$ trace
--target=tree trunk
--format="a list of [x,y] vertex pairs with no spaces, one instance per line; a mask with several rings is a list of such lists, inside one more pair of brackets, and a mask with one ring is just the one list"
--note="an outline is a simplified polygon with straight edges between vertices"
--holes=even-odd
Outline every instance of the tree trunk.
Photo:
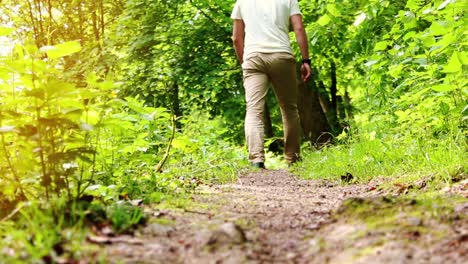
[[322,108],[316,86],[314,80],[306,84],[299,80],[298,87],[299,90],[298,95],[298,107],[301,124],[304,136],[307,141],[309,141],[315,145],[321,145],[331,140],[330,126]]

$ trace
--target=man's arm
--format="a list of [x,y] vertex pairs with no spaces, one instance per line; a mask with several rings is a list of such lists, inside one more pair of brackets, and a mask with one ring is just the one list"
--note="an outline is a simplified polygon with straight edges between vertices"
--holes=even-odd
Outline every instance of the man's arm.
[[[297,14],[290,17],[291,21],[295,34],[300,50],[301,51],[302,59],[309,59],[309,54],[307,37],[303,24],[301,15]],[[311,69],[309,64],[305,63],[303,63],[301,67],[302,78],[304,82],[308,81],[311,76]]]
[[242,65],[243,61],[244,47],[245,29],[245,25],[243,21],[244,20],[234,19],[233,30],[233,36],[232,38],[235,51],[239,61]]

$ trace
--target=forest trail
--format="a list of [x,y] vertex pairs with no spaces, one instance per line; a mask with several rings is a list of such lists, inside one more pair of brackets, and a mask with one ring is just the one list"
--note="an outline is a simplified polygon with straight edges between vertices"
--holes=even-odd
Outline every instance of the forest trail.
[[[450,224],[432,223],[424,218],[418,218],[399,214],[399,222],[402,227],[389,227],[386,231],[369,229],[369,225],[345,215],[336,215],[347,210],[343,203],[346,199],[359,203],[367,200],[374,201],[378,204],[390,202],[379,198],[380,194],[370,185],[345,185],[324,181],[301,180],[285,171],[260,170],[241,177],[236,183],[206,187],[193,197],[193,205],[184,209],[152,209],[152,220],[134,236],[103,246],[107,253],[107,261],[113,263],[464,263],[468,257],[468,222],[452,220]],[[457,209],[459,214],[466,214],[468,207],[465,203],[463,208]],[[424,229],[435,229],[439,235],[423,232]]]

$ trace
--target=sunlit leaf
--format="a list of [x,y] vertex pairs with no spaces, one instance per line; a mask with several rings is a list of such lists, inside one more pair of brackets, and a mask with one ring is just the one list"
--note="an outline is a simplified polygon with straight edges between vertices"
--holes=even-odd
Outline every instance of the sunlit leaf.
[[455,1],[453,0],[445,0],[438,8],[438,10],[444,9],[447,5]]
[[465,111],[468,115],[468,104],[467,104],[462,111],[462,113],[465,113]]
[[325,26],[329,24],[331,20],[331,18],[326,14],[322,16],[318,19],[317,23],[322,26]]
[[400,75],[402,71],[403,67],[403,65],[401,64],[399,65],[395,66],[397,67],[392,67],[389,71],[389,75],[395,78],[401,77]]
[[417,11],[419,9],[424,5],[424,1],[420,0],[409,0],[406,5],[406,9],[407,8],[413,11]]
[[414,60],[414,62],[422,66],[424,66],[428,65],[428,62],[427,58],[426,58],[422,57],[424,58],[419,58]]
[[190,147],[191,143],[188,137],[180,137],[175,139],[174,139],[172,143],[173,148],[176,149],[181,150],[185,150],[189,145]]
[[4,27],[0,26],[0,36],[9,36],[14,30],[14,28],[12,28]]
[[458,52],[454,52],[451,57],[448,63],[444,68],[444,72],[451,73],[461,72],[462,70],[462,65],[460,62],[458,58]]
[[65,96],[71,92],[75,91],[76,89],[74,85],[70,83],[57,81],[54,80],[47,84],[45,90],[48,94],[50,96],[57,94],[62,97]]
[[93,191],[98,189],[102,187],[102,185],[98,184],[94,184],[96,185],[92,185],[87,188],[88,191]]
[[376,43],[376,44],[374,48],[374,51],[381,51],[387,49],[387,48],[390,43],[389,41],[383,41]]
[[405,40],[407,40],[413,38],[416,34],[416,32],[415,31],[411,31],[406,34],[405,35],[403,38]]
[[341,15],[335,4],[328,4],[327,7],[328,12],[334,16],[335,17],[339,17]]
[[106,81],[99,82],[98,85],[99,88],[104,91],[110,90],[114,88],[115,88],[114,82],[109,80],[104,80]]
[[447,31],[450,26],[449,22],[445,21],[434,21],[431,25],[429,29],[431,35],[435,36],[440,35],[445,35],[449,32]]
[[360,13],[356,18],[353,24],[353,26],[357,27],[363,22],[366,20],[367,16],[365,13]]
[[445,84],[438,84],[440,85],[435,85],[431,87],[434,91],[441,92],[448,92],[456,89],[457,88],[453,85]]
[[336,139],[341,140],[347,139],[346,138],[348,135],[345,130],[343,130],[340,135],[337,136]]
[[459,53],[458,58],[461,63],[461,64],[466,65],[468,65],[468,52],[464,51],[460,52]]
[[49,58],[54,59],[62,57],[67,56],[80,51],[81,50],[81,46],[79,42],[77,41],[71,41],[63,43],[53,46],[45,46],[40,49],[41,51],[46,52]]
[[367,62],[363,65],[366,66],[368,67],[373,65],[379,62],[378,60],[371,60]]

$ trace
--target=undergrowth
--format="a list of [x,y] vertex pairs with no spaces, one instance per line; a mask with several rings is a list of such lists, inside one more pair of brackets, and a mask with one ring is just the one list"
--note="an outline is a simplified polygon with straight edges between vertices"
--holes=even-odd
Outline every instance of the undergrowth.
[[294,170],[303,177],[309,179],[340,180],[340,176],[351,175],[351,182],[365,183],[376,177],[382,177],[390,179],[409,180],[415,180],[430,175],[434,175],[439,186],[450,184],[454,181],[460,181],[459,177],[466,177],[468,155],[466,143],[462,140],[455,141],[449,138],[439,140],[421,137],[420,139],[409,139],[365,137],[356,136],[341,144],[327,146],[319,150],[303,150],[303,162]]
[[103,230],[110,229],[111,234],[131,233],[148,220],[140,205],[149,204],[182,208],[189,206],[190,200],[186,197],[201,184],[222,183],[235,180],[242,169],[247,167],[244,149],[221,139],[219,129],[222,125],[219,119],[210,120],[205,114],[193,114],[190,120],[184,120],[184,130],[176,133],[168,161],[161,172],[154,171],[154,164],[141,163],[137,171],[128,171],[122,174],[121,178],[112,178],[111,182],[105,181],[97,182],[86,189],[82,196],[70,202],[65,197],[52,199],[47,203],[38,201],[2,203],[2,211],[0,215],[0,263],[33,263],[67,261],[74,261],[84,256],[97,262],[104,257],[97,248],[83,246],[89,232],[99,236],[108,236]]

